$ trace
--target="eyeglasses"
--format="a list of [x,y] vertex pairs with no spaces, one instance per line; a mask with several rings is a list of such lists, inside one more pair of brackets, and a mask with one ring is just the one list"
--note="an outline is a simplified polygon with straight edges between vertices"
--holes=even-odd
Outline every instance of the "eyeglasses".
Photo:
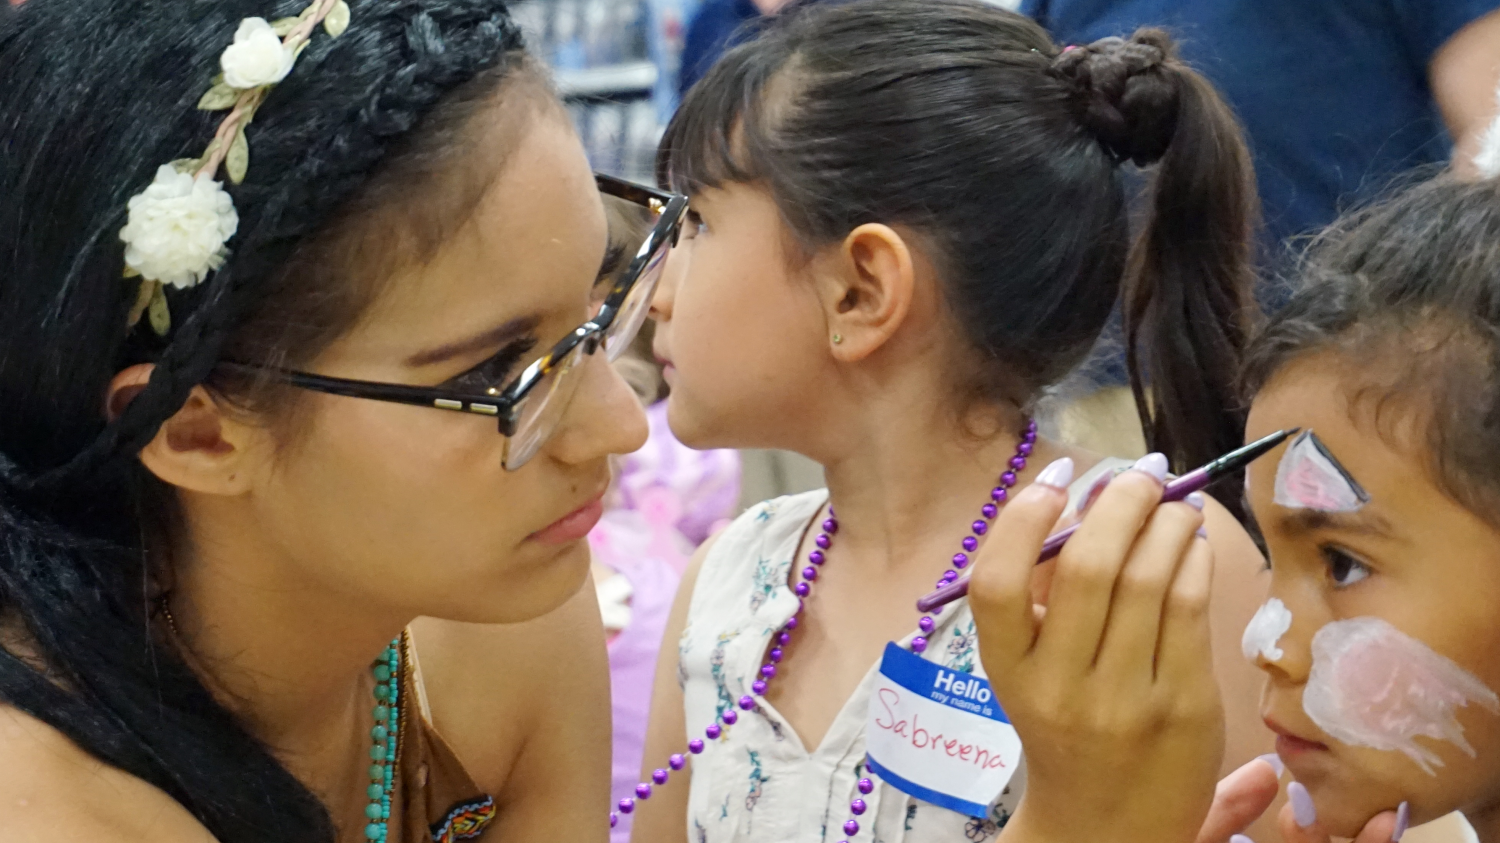
[[617,359],[630,345],[645,320],[667,256],[679,236],[688,205],[687,197],[596,173],[597,186],[604,197],[613,228],[649,230],[632,258],[613,278],[597,314],[570,333],[511,382],[476,395],[442,388],[362,381],[234,362],[220,363],[223,368],[268,372],[278,381],[292,387],[331,394],[498,417],[499,432],[506,438],[502,465],[513,472],[530,460],[552,435],[575,393],[579,378],[571,376],[585,357],[602,347],[609,362]]

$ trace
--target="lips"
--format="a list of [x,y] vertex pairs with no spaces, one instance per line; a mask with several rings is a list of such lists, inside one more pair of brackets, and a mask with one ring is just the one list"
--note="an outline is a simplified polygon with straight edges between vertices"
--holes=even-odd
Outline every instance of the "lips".
[[1266,726],[1278,736],[1276,742],[1277,754],[1285,761],[1313,752],[1326,752],[1329,748],[1326,744],[1297,735],[1269,717],[1264,717],[1263,721]]
[[603,514],[603,490],[586,504],[571,512],[544,528],[530,535],[529,539],[545,544],[564,544],[584,538],[597,525]]

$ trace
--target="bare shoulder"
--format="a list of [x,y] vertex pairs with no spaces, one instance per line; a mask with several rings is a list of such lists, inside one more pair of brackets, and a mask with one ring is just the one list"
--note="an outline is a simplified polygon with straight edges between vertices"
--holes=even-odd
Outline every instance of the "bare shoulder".
[[93,758],[52,727],[12,707],[0,706],[0,777],[0,828],[5,828],[5,843],[51,843],[58,840],[84,840],[106,843],[213,843],[214,837],[170,796],[145,782]]

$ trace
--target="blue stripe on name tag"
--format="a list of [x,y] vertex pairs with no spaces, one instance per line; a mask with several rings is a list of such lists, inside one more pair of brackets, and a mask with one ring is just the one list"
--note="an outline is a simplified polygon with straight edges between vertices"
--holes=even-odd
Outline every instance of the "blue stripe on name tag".
[[945,668],[935,663],[927,661],[890,641],[884,652],[880,672],[897,684],[925,698],[950,707],[1003,723],[1010,723],[999,704],[994,698],[992,688],[987,681],[974,675]]
[[883,781],[908,795],[929,803],[967,816],[985,818],[988,812],[988,806],[958,798],[951,795],[923,787],[903,778],[881,765],[871,757],[867,756],[866,761],[867,768],[877,774]]

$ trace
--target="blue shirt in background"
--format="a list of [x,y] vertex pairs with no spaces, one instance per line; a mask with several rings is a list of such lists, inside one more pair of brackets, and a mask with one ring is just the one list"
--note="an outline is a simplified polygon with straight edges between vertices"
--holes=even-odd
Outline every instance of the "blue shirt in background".
[[1395,176],[1416,166],[1446,161],[1452,147],[1428,87],[1427,65],[1441,46],[1468,23],[1500,7],[1500,0],[1023,0],[1022,11],[1040,21],[1061,44],[1083,44],[1148,25],[1164,26],[1178,40],[1183,57],[1214,82],[1243,122],[1254,155],[1268,238],[1272,244],[1326,225],[1351,204],[1381,194]]
[[698,81],[726,50],[744,41],[748,33],[745,24],[762,16],[751,0],[704,0],[689,24],[684,42],[679,75],[679,94],[684,95]]

